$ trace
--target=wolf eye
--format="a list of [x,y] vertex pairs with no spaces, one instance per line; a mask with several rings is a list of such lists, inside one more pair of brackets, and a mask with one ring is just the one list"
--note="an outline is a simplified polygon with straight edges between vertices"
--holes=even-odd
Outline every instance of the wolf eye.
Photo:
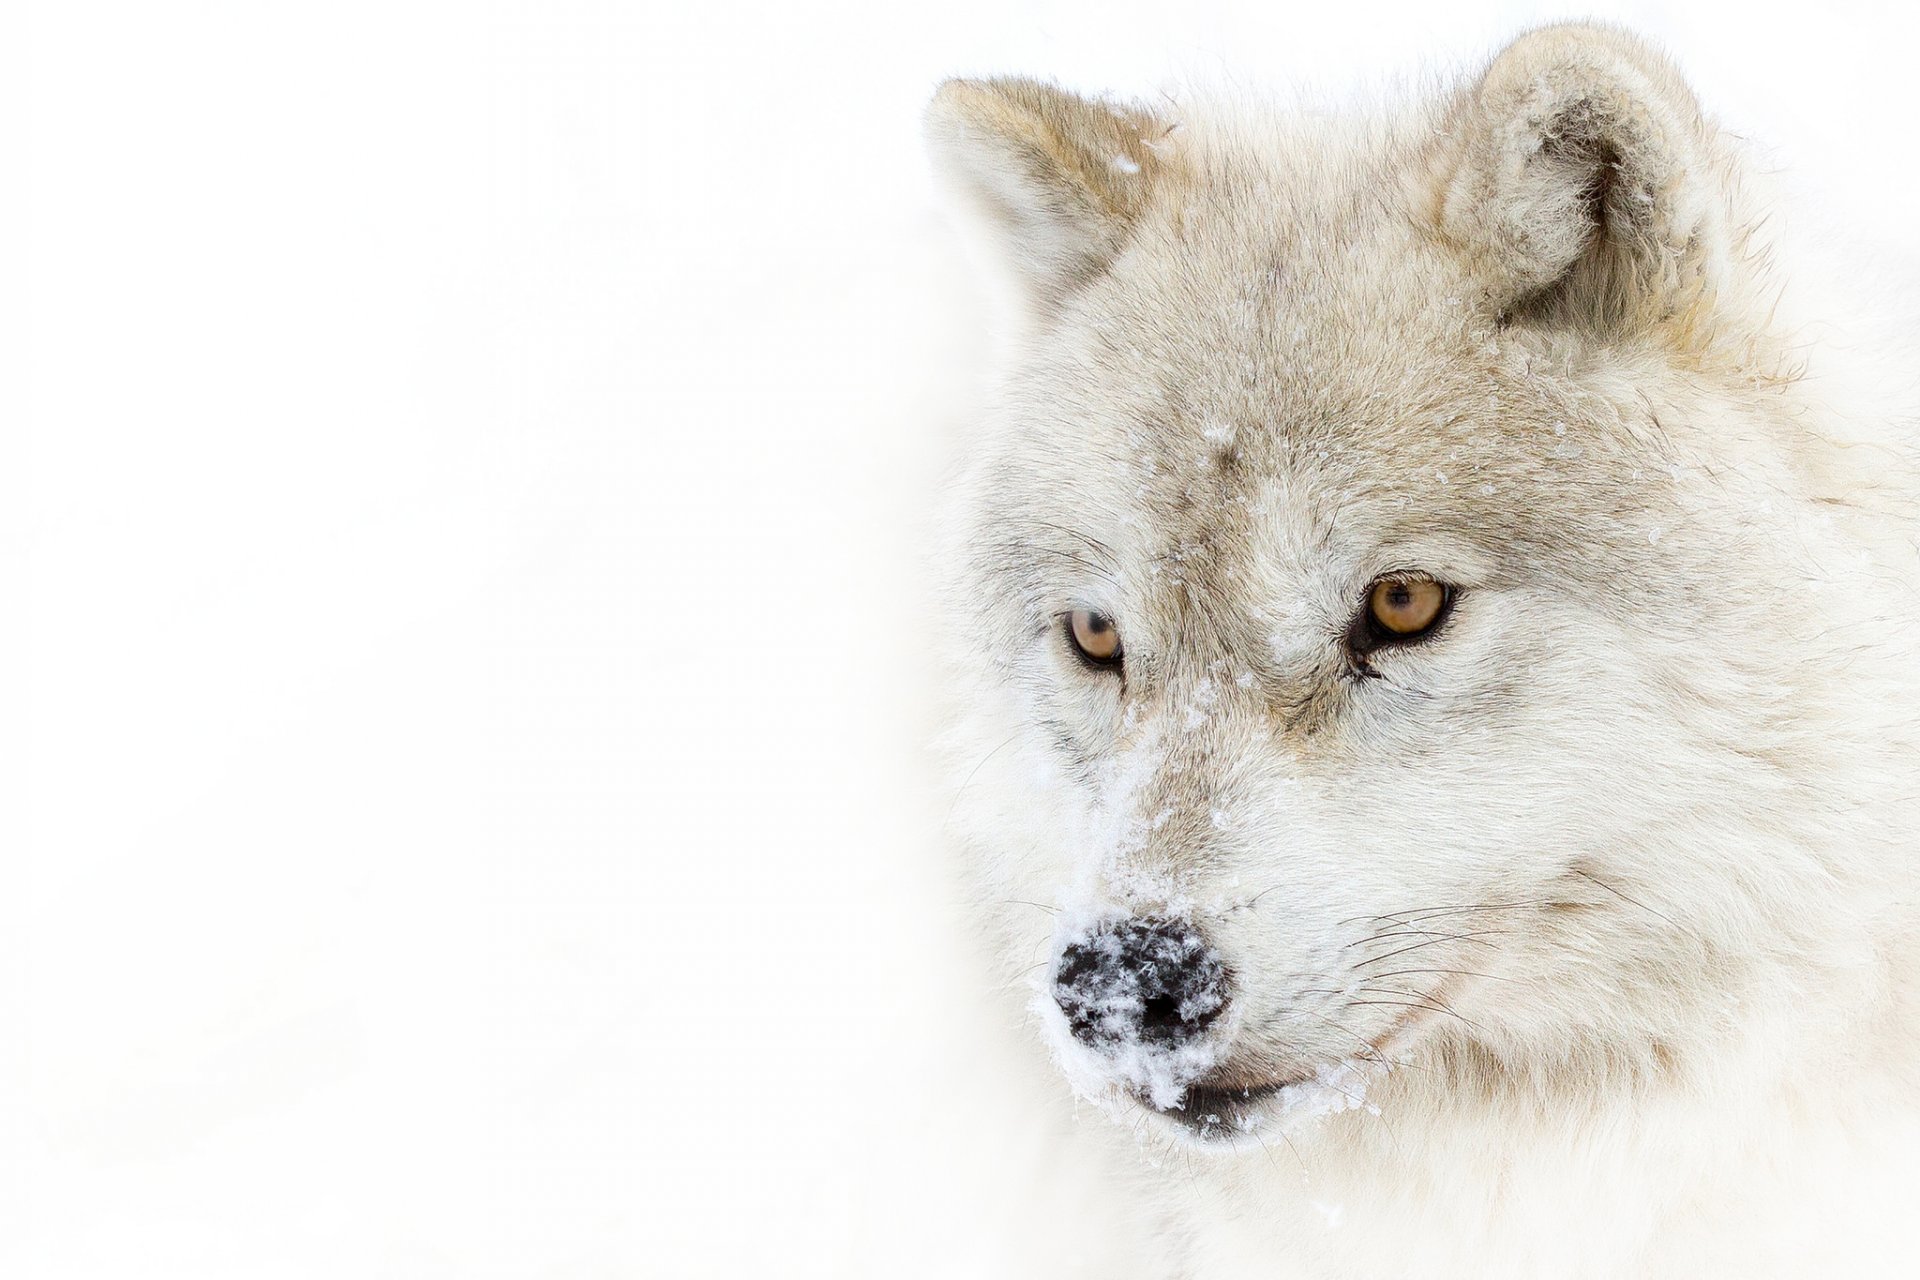
[[1393,577],[1378,580],[1369,588],[1364,608],[1351,629],[1349,643],[1355,655],[1363,655],[1377,648],[1416,641],[1431,633],[1447,615],[1453,599],[1453,589],[1445,584],[1422,578]]
[[1067,617],[1067,631],[1070,642],[1081,658],[1093,665],[1105,667],[1118,665],[1122,658],[1122,647],[1119,633],[1113,621],[1101,613],[1087,609],[1075,609]]
[[1384,580],[1374,584],[1369,593],[1368,607],[1373,621],[1392,635],[1405,637],[1417,635],[1431,628],[1437,620],[1447,597],[1446,589],[1439,584],[1428,580],[1399,581]]

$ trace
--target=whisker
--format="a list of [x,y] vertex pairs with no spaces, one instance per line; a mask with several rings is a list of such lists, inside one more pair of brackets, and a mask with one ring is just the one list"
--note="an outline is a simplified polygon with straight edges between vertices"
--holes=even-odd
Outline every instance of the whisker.
[[1442,1008],[1432,1004],[1390,1000],[1357,1000],[1348,1002],[1348,1006],[1393,1005],[1427,1010],[1447,1014],[1484,1033],[1486,1029],[1479,1024],[1451,1010]]
[[1395,929],[1373,935],[1344,945],[1343,950],[1395,937],[1424,937],[1438,939],[1444,936],[1438,930],[1404,929]]
[[943,829],[950,825],[954,814],[962,797],[982,768],[997,754],[1020,737],[1022,731],[1017,730],[991,750],[975,765],[956,792],[942,825]]
[[1081,566],[1097,576],[1117,586],[1120,582],[1110,571],[1081,555],[1064,549],[1029,543],[1011,542],[999,544],[1001,550],[1017,551],[1029,554],[1043,554],[1056,556]]
[[1522,909],[1554,905],[1555,899],[1541,899],[1518,902],[1485,904],[1429,909],[1400,913],[1408,924],[1449,915],[1476,913],[1489,911]]
[[1489,947],[1495,945],[1484,941],[1487,936],[1503,936],[1495,931],[1485,931],[1475,933],[1448,935],[1403,947],[1359,961],[1355,968],[1363,967],[1378,963],[1392,957],[1447,941],[1466,941]]
[[1035,521],[1038,525],[1065,534],[1082,542],[1095,552],[1111,560],[1116,558],[1114,551],[1109,545],[1083,532],[1061,525],[1045,521]]
[[1409,996],[1429,1003],[1448,1013],[1465,1020],[1450,1004],[1434,993],[1405,989],[1378,987],[1364,985],[1356,988],[1356,992]]
[[1502,982],[1520,982],[1520,979],[1464,970],[1442,968],[1438,969],[1407,969],[1366,975],[1370,978],[1385,978],[1423,974],[1443,974],[1467,976]]
[[1237,911],[1254,909],[1262,899],[1282,886],[1276,884],[1267,888],[1245,902],[1235,904],[1225,909],[1222,914],[1230,914]]
[[1632,905],[1653,915],[1685,933],[1693,933],[1665,914],[1633,898],[1606,882],[1582,870],[1574,868],[1574,874],[1579,875]]
[[1372,921],[1410,923],[1414,920],[1449,914],[1525,908],[1552,904],[1553,899],[1532,901],[1459,905],[1432,908],[1411,908],[1396,912],[1351,917],[1335,923],[1341,925],[1360,921]]
[[[1282,1016],[1299,1017],[1313,1017],[1360,1042],[1362,1059],[1388,1069],[1410,1069],[1422,1071],[1427,1070],[1410,1063],[1399,1063],[1387,1058],[1380,1050],[1364,1037],[1337,1020],[1309,1010],[1293,1010]],[[1342,991],[1326,989],[1328,994],[1346,994]]]

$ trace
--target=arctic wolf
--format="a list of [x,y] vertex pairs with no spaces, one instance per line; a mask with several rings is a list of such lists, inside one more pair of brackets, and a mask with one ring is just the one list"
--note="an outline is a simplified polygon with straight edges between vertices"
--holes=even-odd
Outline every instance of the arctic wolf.
[[1819,1275],[1920,1270],[1916,1122],[1916,668],[1920,639],[1913,331],[1878,326],[1844,297],[1877,282],[1795,267],[1757,171],[1658,51],[1619,30],[1569,25],[1525,34],[1455,92],[1366,119],[1203,101],[1116,103],[1018,79],[948,82],[927,117],[934,157],[1008,283],[1009,342],[992,406],[970,435],[948,550],[954,815],[1010,976],[1032,970],[1033,1022],[1079,1094],[1113,1114],[1115,1185],[1141,1187],[1162,1255],[1139,1260],[1145,1275]]

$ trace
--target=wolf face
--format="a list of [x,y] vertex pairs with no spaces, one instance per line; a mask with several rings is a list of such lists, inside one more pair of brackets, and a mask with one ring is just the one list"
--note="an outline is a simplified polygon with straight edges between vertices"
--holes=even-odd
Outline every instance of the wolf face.
[[1886,840],[1843,804],[1895,739],[1839,672],[1885,641],[1905,602],[1858,576],[1913,574],[1878,561],[1860,497],[1885,487],[1807,428],[1734,154],[1663,59],[1612,30],[1558,27],[1523,37],[1464,92],[1389,120],[1282,119],[1193,104],[1159,110],[1084,100],[1031,81],[950,82],[928,117],[935,154],[1011,279],[1013,352],[987,422],[971,444],[950,535],[957,811],[1014,971],[1039,963],[1035,1009],[1063,1066],[1082,1090],[1209,1144],[1359,1098],[1371,1078],[1404,1061],[1459,1090],[1683,1076],[1787,1007],[1778,958],[1841,970],[1859,964],[1862,869]]

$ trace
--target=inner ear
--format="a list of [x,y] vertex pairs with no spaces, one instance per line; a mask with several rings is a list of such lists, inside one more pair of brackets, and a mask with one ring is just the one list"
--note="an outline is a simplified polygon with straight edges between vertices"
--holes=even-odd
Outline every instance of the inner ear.
[[1009,270],[1019,293],[1034,310],[1045,314],[1108,267],[1159,188],[1180,163],[1169,138],[1174,125],[1141,105],[1085,98],[1040,81],[1008,79],[950,81],[943,85],[928,108],[925,131],[937,169],[986,238],[992,260]]
[[1633,257],[1647,248],[1655,197],[1646,184],[1623,172],[1623,156],[1587,103],[1581,103],[1543,134],[1538,163],[1548,174],[1545,180],[1569,193],[1568,203],[1554,214],[1563,220],[1575,247],[1557,277],[1529,290],[1525,284],[1501,306],[1497,316],[1499,324],[1567,324],[1589,319],[1601,327],[1617,327],[1627,320],[1637,274]]
[[1680,332],[1691,331],[1694,312],[1711,302],[1714,276],[1722,267],[1720,241],[1727,192],[1714,137],[1685,84],[1663,57],[1637,39],[1605,27],[1552,27],[1520,37],[1460,101],[1441,140],[1438,228],[1467,255],[1499,319],[1504,324],[1580,325],[1617,335],[1680,319]]

